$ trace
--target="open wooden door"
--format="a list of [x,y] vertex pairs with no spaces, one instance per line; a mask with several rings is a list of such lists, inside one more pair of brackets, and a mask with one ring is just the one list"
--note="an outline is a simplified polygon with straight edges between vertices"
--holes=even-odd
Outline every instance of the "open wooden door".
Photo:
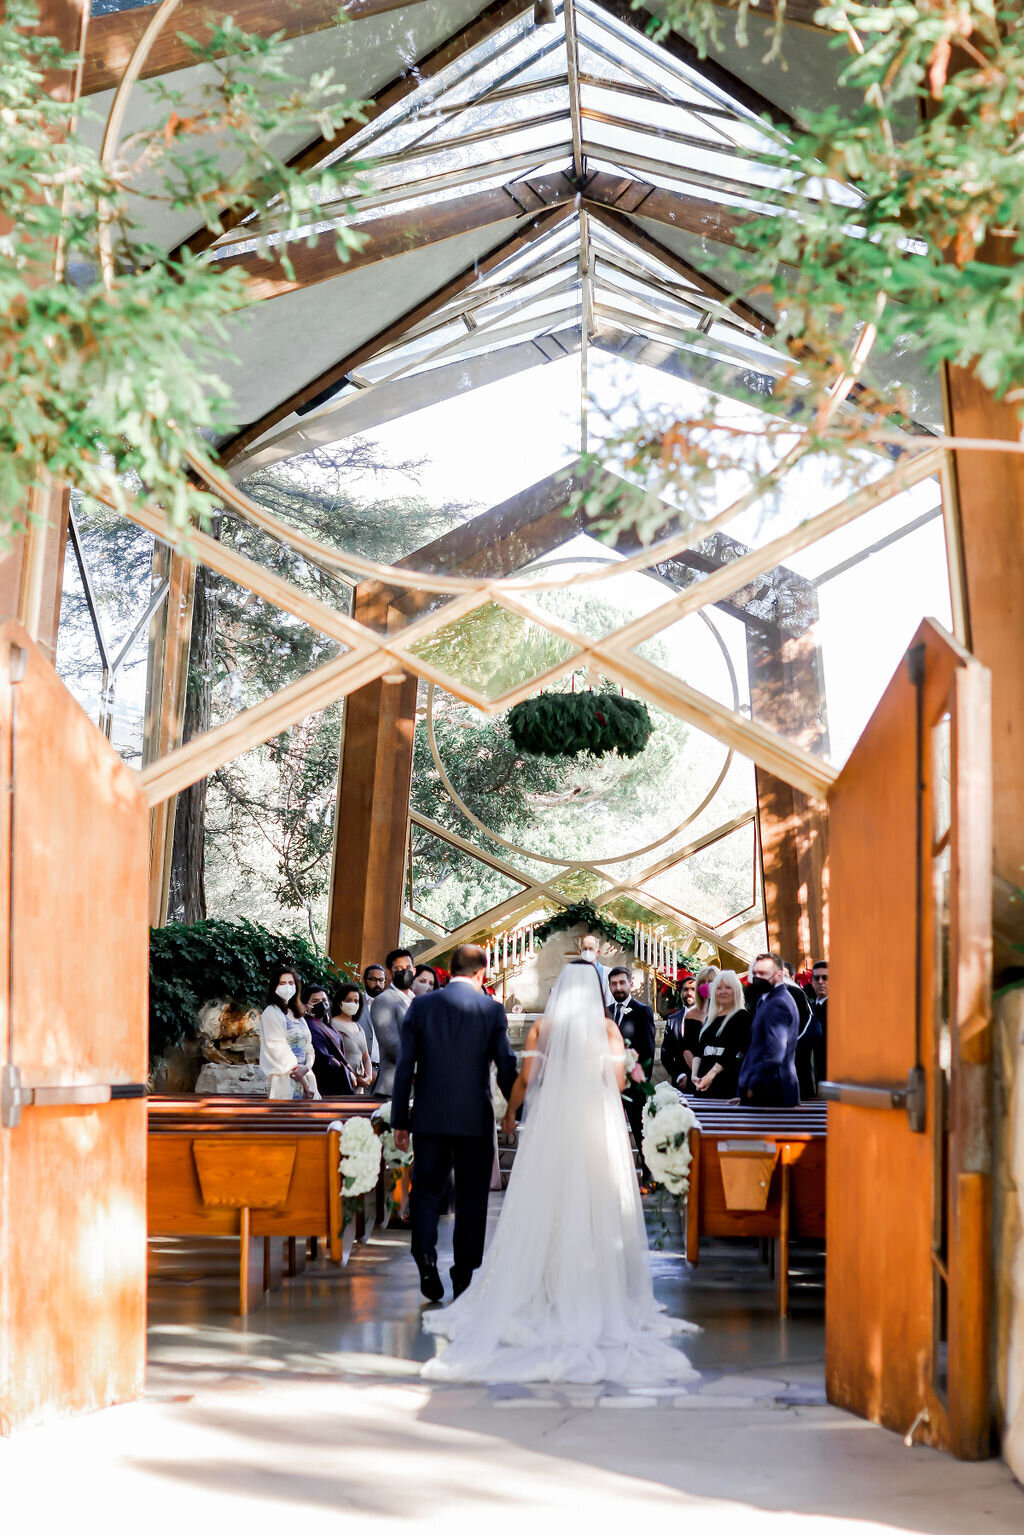
[[828,1073],[829,1112],[826,1361],[829,1400],[862,1416],[968,1459],[991,1454],[989,1404],[991,823],[989,673],[936,624],[926,620],[830,794],[831,926]]

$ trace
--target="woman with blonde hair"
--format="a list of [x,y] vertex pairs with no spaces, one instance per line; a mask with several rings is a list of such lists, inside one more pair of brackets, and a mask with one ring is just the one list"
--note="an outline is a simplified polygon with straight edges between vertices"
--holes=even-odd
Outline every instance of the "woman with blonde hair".
[[750,1038],[750,1015],[746,1008],[742,984],[737,972],[721,971],[715,982],[706,1016],[699,1033],[692,1067],[693,1083],[696,1092],[718,1100],[736,1097],[740,1069]]

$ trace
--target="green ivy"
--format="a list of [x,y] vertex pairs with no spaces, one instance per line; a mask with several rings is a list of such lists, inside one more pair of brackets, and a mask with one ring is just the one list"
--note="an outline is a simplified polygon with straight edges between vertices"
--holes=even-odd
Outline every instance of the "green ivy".
[[577,757],[584,754],[597,758],[616,751],[620,757],[633,758],[645,749],[654,729],[647,707],[642,701],[620,697],[615,693],[544,693],[515,705],[508,713],[507,724],[516,750],[546,757]]
[[[593,933],[598,934],[632,953],[634,944],[634,929],[615,921],[593,906],[588,899],[572,905],[557,913],[535,929],[535,941],[542,944],[555,933],[569,930],[578,925],[585,925]],[[700,964],[691,955],[680,955],[679,966],[695,976]],[[670,994],[678,998],[678,990]],[[678,1005],[677,999],[672,1006]]]
[[295,969],[302,984],[318,983],[330,991],[356,974],[339,968],[304,937],[274,931],[247,920],[236,922],[212,919],[191,924],[171,924],[150,931],[150,1059],[154,1061],[195,1034],[198,1011],[208,1000],[224,998],[250,1008],[262,1008],[271,977],[281,969]]
[[541,944],[555,933],[569,930],[580,924],[585,924],[594,934],[599,933],[611,942],[632,951],[634,938],[634,930],[618,923],[594,907],[590,900],[583,900],[567,907],[550,918],[535,929],[535,940]]

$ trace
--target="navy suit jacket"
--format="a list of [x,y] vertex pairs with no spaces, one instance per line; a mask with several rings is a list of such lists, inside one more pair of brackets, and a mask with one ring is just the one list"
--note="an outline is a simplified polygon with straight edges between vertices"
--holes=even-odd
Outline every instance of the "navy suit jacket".
[[[490,1088],[490,1063],[496,1062],[500,1089],[507,1098],[518,1074],[517,1061],[509,1042],[507,1020],[503,1006],[492,997],[461,981],[415,998],[405,1016],[399,1057],[394,1076],[391,1119],[393,1129],[411,1129],[414,1135],[492,1137],[494,1117]],[[410,1094],[416,1093],[410,1114]]]
[[801,1101],[795,1063],[799,1024],[797,1008],[785,985],[778,985],[757,1004],[751,1027],[750,1042],[739,1073],[738,1094],[741,1100],[768,1106],[795,1106]]

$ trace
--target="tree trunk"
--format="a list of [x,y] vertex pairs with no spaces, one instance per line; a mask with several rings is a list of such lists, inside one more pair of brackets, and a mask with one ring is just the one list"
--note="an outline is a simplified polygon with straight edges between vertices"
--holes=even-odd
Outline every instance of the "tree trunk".
[[[168,921],[192,923],[206,918],[205,863],[205,823],[208,780],[204,778],[179,794],[177,798],[168,899]],[[214,573],[201,566],[196,571],[194,603],[183,730],[183,744],[207,731],[211,725],[218,598],[217,579]]]

